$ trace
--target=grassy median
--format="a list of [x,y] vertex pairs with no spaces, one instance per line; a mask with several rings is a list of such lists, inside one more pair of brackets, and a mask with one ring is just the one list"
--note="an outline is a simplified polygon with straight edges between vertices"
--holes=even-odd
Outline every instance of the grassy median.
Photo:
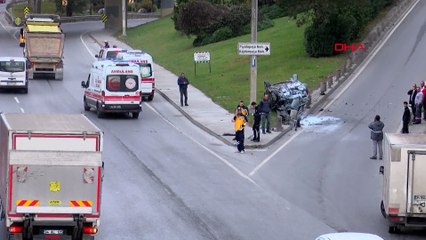
[[[131,29],[127,31],[127,43],[137,49],[142,49],[153,55],[155,62],[175,73],[185,72],[191,83],[219,104],[230,111],[234,110],[240,99],[249,102],[250,78],[250,56],[238,56],[237,46],[238,42],[250,42],[250,35],[243,36],[197,48],[192,47],[193,38],[189,38],[175,31],[173,23],[170,17],[165,17],[156,21]],[[307,84],[310,89],[317,88],[320,80],[339,67],[345,59],[344,55],[336,57],[324,58],[311,58],[304,52],[303,40],[304,28],[298,28],[295,23],[287,18],[281,18],[274,21],[275,27],[258,32],[258,42],[271,42],[271,55],[258,57],[257,95],[259,100],[264,90],[264,80],[268,80],[273,83],[288,80],[293,73],[297,73],[300,79]],[[194,73],[193,53],[197,51],[209,51],[211,55],[211,65],[212,71],[210,74],[208,64],[197,64],[197,74]]]

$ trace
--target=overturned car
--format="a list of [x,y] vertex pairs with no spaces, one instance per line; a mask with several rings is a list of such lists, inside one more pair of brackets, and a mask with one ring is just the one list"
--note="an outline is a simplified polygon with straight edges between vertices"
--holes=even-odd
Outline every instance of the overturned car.
[[282,82],[272,84],[267,81],[264,81],[265,92],[269,94],[271,103],[272,109],[273,110],[277,111],[277,114],[282,117],[283,124],[295,124],[295,126],[299,125],[299,122],[304,111],[305,107],[309,100],[308,89],[305,84],[299,81],[297,76],[295,73],[290,80]]

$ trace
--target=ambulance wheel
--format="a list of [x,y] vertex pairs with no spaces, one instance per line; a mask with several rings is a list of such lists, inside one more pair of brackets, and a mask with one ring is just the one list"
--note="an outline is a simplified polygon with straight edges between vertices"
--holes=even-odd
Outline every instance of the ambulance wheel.
[[97,116],[98,118],[102,118],[103,116],[103,114],[100,109],[99,105],[98,103],[96,110]]
[[132,116],[134,119],[138,119],[139,115],[139,112],[134,112],[133,111]]
[[381,201],[380,208],[382,214],[384,218],[386,218],[386,214],[383,201]]
[[83,101],[84,103],[84,109],[85,111],[89,111],[90,109],[90,107],[87,103],[86,99],[85,97]]
[[397,225],[393,226],[389,226],[389,228],[388,232],[392,234],[400,233],[400,230]]
[[148,101],[152,101],[154,97],[154,94],[153,94],[147,97],[147,99]]

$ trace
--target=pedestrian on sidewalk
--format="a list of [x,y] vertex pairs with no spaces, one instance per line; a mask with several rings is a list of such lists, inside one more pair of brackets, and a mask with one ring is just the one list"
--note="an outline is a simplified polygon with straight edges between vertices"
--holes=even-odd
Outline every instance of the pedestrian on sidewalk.
[[259,105],[259,111],[261,115],[261,124],[262,132],[263,134],[270,133],[271,133],[270,128],[270,118],[271,104],[269,99],[269,95],[266,93],[265,93],[262,100]]
[[236,113],[239,111],[241,111],[242,114],[245,119],[246,122],[248,122],[248,120],[249,110],[247,106],[246,107],[243,100],[240,100],[240,101],[235,110],[235,114]]
[[261,115],[260,115],[258,106],[256,102],[252,102],[251,105],[251,106],[254,110],[253,111],[253,116],[254,120],[252,128],[253,132],[253,137],[252,141],[256,142],[260,142],[260,127]]
[[402,133],[408,134],[409,132],[409,126],[408,126],[411,119],[411,114],[410,110],[408,106],[408,102],[404,101],[403,103],[404,109],[402,120],[403,122]]
[[420,87],[417,87],[417,93],[414,102],[415,107],[414,114],[413,124],[419,124],[421,123],[422,115],[421,117],[422,110],[422,106],[423,94],[420,89]]
[[184,103],[186,107],[187,105],[188,107],[187,99],[188,101],[187,89],[189,84],[189,80],[186,78],[184,73],[182,72],[179,77],[177,81],[178,87],[179,85],[180,97],[180,103],[182,107]]
[[382,160],[383,154],[382,142],[383,138],[383,133],[384,123],[380,121],[380,116],[376,115],[373,122],[372,122],[367,126],[371,129],[371,133],[370,137],[373,142],[373,156],[369,158],[372,159],[377,159],[377,147],[379,150],[379,156],[380,160]]
[[235,115],[233,119],[234,125],[234,129],[236,134],[237,148],[238,152],[241,153],[245,153],[244,140],[245,136],[244,135],[244,128],[246,124],[245,120],[241,112],[242,111],[238,111],[236,117]]
[[104,43],[104,48],[110,48],[110,46],[107,40],[105,40]]
[[407,93],[409,96],[409,102],[408,102],[410,107],[411,107],[414,114],[416,111],[416,107],[414,101],[415,103],[415,99],[417,94],[417,85],[415,84],[413,84],[412,89],[410,89]]

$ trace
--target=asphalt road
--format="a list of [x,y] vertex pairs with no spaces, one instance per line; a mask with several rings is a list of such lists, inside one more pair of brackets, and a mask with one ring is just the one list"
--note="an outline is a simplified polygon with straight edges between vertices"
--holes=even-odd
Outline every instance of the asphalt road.
[[[367,125],[377,113],[382,115],[387,131],[393,132],[397,131],[402,113],[402,101],[407,99],[406,92],[411,84],[421,80],[426,70],[421,63],[426,44],[422,38],[424,34],[426,3],[420,2],[384,47],[350,87],[319,116],[313,116],[304,122],[303,130],[290,134],[269,149],[249,152],[245,155],[235,154],[235,150],[196,128],[157,94],[154,101],[143,105],[144,110],[138,120],[119,115],[98,119],[93,111],[85,114],[106,133],[104,150],[105,172],[102,205],[102,223],[97,239],[312,239],[323,233],[338,231],[359,231],[375,233],[389,239],[423,239],[425,234],[419,232],[400,235],[388,235],[386,223],[379,212],[381,177],[378,173],[379,162],[367,159],[371,153]],[[0,91],[0,112],[53,112],[78,113],[83,112],[81,81],[86,79],[98,47],[86,34],[103,28],[100,23],[86,22],[82,23],[63,24],[66,40],[64,54],[64,81],[38,80],[31,81],[28,95],[13,91]],[[13,36],[17,29],[0,26],[0,55],[22,56],[22,52]]]

